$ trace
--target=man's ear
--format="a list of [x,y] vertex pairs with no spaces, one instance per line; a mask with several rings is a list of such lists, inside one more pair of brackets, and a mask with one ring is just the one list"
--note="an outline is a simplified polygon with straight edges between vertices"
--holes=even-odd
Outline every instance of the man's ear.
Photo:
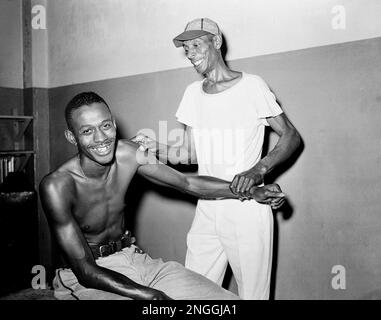
[[115,128],[116,130],[117,128],[117,127],[115,119],[113,119],[113,124]]
[[213,38],[213,43],[214,47],[218,50],[221,48],[223,40],[222,41],[222,36],[219,35],[215,35]]
[[74,145],[77,145],[77,142],[74,135],[70,130],[66,129],[64,133],[65,135],[65,139],[66,137],[67,141]]

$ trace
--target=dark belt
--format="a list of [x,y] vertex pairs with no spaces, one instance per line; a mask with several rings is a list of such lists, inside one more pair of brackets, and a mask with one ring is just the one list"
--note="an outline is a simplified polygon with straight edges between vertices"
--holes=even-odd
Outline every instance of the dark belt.
[[105,257],[110,255],[123,249],[124,248],[129,247],[135,242],[135,238],[130,235],[132,234],[128,231],[127,230],[123,236],[122,236],[120,240],[114,241],[110,241],[109,243],[100,245],[90,245],[91,250],[95,259],[99,258],[100,257]]

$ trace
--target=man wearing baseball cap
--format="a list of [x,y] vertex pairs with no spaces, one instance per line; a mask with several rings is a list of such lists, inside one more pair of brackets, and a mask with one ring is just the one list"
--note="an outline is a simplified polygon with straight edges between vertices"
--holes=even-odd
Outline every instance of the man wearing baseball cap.
[[[172,163],[198,163],[199,175],[209,175],[231,181],[230,189],[235,193],[241,195],[253,186],[263,184],[265,175],[290,157],[300,144],[300,136],[277,103],[274,95],[260,77],[248,73],[231,70],[225,63],[221,54],[222,38],[221,30],[215,22],[207,18],[198,18],[188,23],[184,31],[173,39],[175,47],[183,47],[186,55],[196,70],[204,79],[190,84],[186,89],[176,115],[179,122],[185,125],[183,145],[174,147],[161,144],[151,140],[144,145],[151,151],[155,152],[162,161],[168,160]],[[273,220],[271,207],[276,209],[283,203],[275,201],[266,205],[255,201],[223,200],[216,201],[198,200],[195,217],[187,237],[186,267],[199,273],[218,283],[222,284],[228,261],[238,285],[239,294],[242,299],[269,299],[272,256]],[[261,160],[265,126],[270,126],[279,136],[278,144]]]
[[186,26],[185,31],[173,39],[173,41],[176,47],[182,47],[184,41],[190,40],[202,37],[202,36],[207,35],[222,36],[221,32],[217,24],[213,21],[207,18],[202,18],[200,19],[196,19],[190,22]]

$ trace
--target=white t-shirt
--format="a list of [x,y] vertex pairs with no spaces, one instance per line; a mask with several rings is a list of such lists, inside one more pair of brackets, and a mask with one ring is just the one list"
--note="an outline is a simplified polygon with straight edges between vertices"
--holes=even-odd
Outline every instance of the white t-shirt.
[[215,94],[208,94],[203,91],[202,86],[203,81],[196,81],[187,87],[176,114],[178,121],[192,128],[199,170],[198,175],[208,175],[231,181],[237,173],[250,169],[260,160],[261,156],[264,137],[264,131],[267,117],[275,117],[283,112],[277,103],[274,95],[263,80],[255,75],[243,73],[241,80],[229,89]]

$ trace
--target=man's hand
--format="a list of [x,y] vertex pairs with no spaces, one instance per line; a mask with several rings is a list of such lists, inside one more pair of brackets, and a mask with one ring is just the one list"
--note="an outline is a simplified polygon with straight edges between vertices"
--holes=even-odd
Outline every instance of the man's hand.
[[138,134],[129,140],[140,145],[140,150],[144,151],[147,150],[155,154],[158,149],[159,145],[156,141],[142,134]]
[[261,187],[253,186],[248,193],[247,191],[242,199],[242,200],[249,199],[254,199],[259,203],[271,205],[272,209],[278,209],[284,204],[285,200],[285,196],[278,184],[271,184]]
[[144,300],[173,300],[173,299],[167,296],[164,292],[151,288],[146,287],[145,292],[146,293],[143,299]]
[[239,195],[243,195],[247,192],[254,186],[256,186],[262,184],[264,180],[264,176],[265,174],[263,169],[260,169],[255,168],[248,170],[236,175],[232,181],[230,185],[230,188],[232,192]]

